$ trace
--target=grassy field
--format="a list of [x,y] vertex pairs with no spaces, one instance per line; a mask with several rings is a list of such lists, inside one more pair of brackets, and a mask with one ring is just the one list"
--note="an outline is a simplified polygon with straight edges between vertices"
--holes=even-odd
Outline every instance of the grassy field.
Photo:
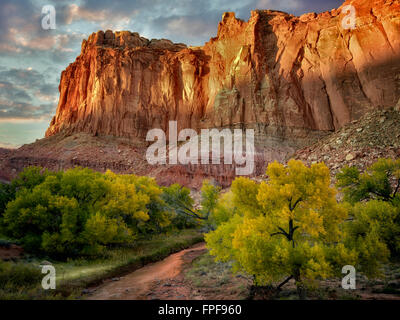
[[139,268],[148,263],[158,261],[173,253],[188,247],[203,240],[202,234],[196,230],[191,229],[181,231],[168,235],[158,235],[146,240],[138,240],[133,245],[108,249],[104,257],[92,260],[76,259],[65,262],[49,261],[56,269],[57,290],[42,290],[41,285],[42,274],[39,267],[43,260],[28,256],[17,262],[0,262],[0,299],[73,299],[80,298],[83,288],[98,284],[104,279],[119,276]]

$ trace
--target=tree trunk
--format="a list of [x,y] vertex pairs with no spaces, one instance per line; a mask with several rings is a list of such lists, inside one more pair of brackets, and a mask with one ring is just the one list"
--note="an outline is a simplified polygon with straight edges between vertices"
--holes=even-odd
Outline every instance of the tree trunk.
[[306,300],[307,298],[306,293],[306,289],[304,285],[302,284],[298,284],[297,287],[297,292],[299,296],[299,299],[302,300]]
[[300,270],[296,270],[294,277],[296,282],[297,292],[300,300],[305,300],[307,299],[306,294],[306,289],[305,285],[301,282],[300,275]]

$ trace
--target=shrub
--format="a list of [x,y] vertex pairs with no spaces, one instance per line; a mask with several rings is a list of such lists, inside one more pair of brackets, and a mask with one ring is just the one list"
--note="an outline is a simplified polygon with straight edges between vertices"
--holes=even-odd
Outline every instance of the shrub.
[[179,229],[189,228],[198,225],[195,215],[193,214],[194,210],[193,206],[194,202],[190,195],[190,189],[183,187],[178,184],[172,184],[171,186],[163,188],[163,192],[161,196],[166,205],[170,211],[174,213],[171,221],[173,226]]
[[374,199],[396,203],[400,203],[400,159],[396,160],[388,159],[380,159],[375,163],[367,168],[365,172],[361,173],[356,167],[351,167],[345,166],[337,175],[337,186],[342,189],[345,196],[345,200],[353,204],[361,201]]
[[99,173],[89,169],[76,168],[65,171],[55,172],[44,171],[40,168],[31,168],[24,170],[12,184],[16,191],[16,198],[9,202],[2,221],[6,235],[19,240],[27,251],[47,254],[59,258],[80,255],[89,255],[101,253],[105,246],[132,242],[140,234],[151,234],[163,232],[170,224],[174,213],[168,209],[162,197],[162,190],[153,179],[146,177],[138,177],[134,175],[118,175],[109,171],[104,174]]
[[400,159],[396,160],[390,159],[380,159],[362,173],[355,167],[344,167],[337,175],[337,185],[342,188],[344,195],[344,199],[354,206],[350,206],[351,214],[354,220],[348,226],[348,231],[352,241],[359,249],[365,261],[369,260],[371,265],[375,265],[376,262],[371,254],[367,249],[363,250],[365,246],[362,242],[368,243],[372,241],[379,242],[374,249],[378,255],[388,255],[389,250],[392,255],[400,255]]
[[382,240],[393,255],[398,255],[400,252],[400,225],[396,221],[398,220],[399,210],[388,202],[376,200],[372,200],[365,203],[357,203],[351,209],[351,213],[353,217],[353,221],[347,225],[349,233],[352,238],[365,237],[374,232],[378,238]]

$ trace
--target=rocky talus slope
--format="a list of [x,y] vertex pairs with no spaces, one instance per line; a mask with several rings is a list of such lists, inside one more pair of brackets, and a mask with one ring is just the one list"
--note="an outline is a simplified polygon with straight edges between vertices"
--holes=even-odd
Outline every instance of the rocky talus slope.
[[379,110],[368,113],[358,120],[356,120],[345,126],[338,131],[322,139],[311,146],[298,150],[292,157],[303,161],[308,164],[319,162],[324,162],[331,170],[333,176],[345,165],[358,167],[363,170],[380,158],[391,158],[395,159],[400,157],[400,108]]

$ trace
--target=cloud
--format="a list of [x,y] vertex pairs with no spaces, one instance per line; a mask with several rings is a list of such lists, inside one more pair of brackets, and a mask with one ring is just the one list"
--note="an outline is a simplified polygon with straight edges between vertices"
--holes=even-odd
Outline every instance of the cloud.
[[7,100],[11,102],[16,100],[21,101],[29,101],[31,98],[29,94],[27,94],[25,90],[19,88],[14,86],[11,82],[0,81],[0,96]]
[[66,17],[65,20],[66,24],[70,24],[75,21],[83,20],[94,21],[101,21],[106,20],[107,15],[107,11],[105,9],[99,10],[92,10],[86,9],[75,4],[71,4],[67,9]]
[[1,71],[0,72],[0,81],[4,81],[6,80],[11,81],[13,86],[45,96],[57,94],[57,85],[52,83],[47,83],[46,78],[46,74],[39,73],[39,72],[31,68],[25,69],[19,69],[13,68]]
[[184,17],[176,16],[168,18],[160,18],[154,21],[155,25],[152,32],[156,32],[160,38],[166,38],[176,42],[182,42],[191,45],[200,45],[207,41],[217,33],[217,22],[220,17],[214,14],[214,15],[207,18],[213,22],[194,16],[186,16]]
[[57,86],[51,83],[47,83],[44,75],[31,68],[27,69],[19,69],[14,68],[10,69],[2,69],[0,72],[0,118],[27,118],[32,119],[37,118],[39,119],[50,118],[55,109],[57,98]]
[[193,37],[204,36],[209,36],[215,30],[215,26],[208,24],[202,20],[190,17],[179,17],[177,18],[173,18],[169,20],[166,24],[167,31],[171,34],[184,34],[187,36],[189,35]]
[[5,119],[21,119],[19,118],[28,119],[40,119],[51,120],[51,113],[54,112],[54,104],[44,104],[34,105],[30,103],[24,102],[18,102],[8,100],[4,100],[0,99],[0,118]]

